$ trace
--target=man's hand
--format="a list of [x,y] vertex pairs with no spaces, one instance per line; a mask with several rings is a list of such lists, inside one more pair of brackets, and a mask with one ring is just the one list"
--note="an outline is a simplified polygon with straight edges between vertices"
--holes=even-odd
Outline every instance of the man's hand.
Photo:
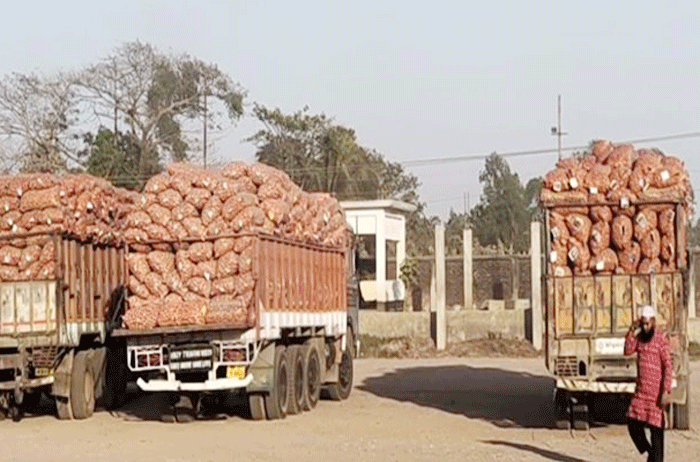
[[667,393],[663,393],[660,398],[660,403],[662,407],[664,407],[670,404],[670,394],[668,391]]
[[639,332],[641,329],[641,319],[634,320],[630,327],[629,332],[634,334],[636,336]]

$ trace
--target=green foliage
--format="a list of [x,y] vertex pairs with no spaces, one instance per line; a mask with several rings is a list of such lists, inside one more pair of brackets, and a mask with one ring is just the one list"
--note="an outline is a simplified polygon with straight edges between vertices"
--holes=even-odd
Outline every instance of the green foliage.
[[138,146],[134,141],[132,136],[119,132],[115,137],[115,133],[104,127],[100,127],[96,135],[89,133],[83,137],[87,148],[80,154],[86,158],[85,164],[87,172],[93,175],[109,179],[117,186],[135,190],[140,190],[143,182],[139,179],[144,174],[149,177],[161,171],[163,167],[158,163],[146,164],[143,172],[139,171],[139,161],[140,155]]
[[404,284],[407,289],[409,289],[412,287],[417,287],[419,282],[418,265],[418,261],[414,258],[405,258],[400,267],[400,273],[399,277]]
[[481,245],[486,246],[495,246],[504,251],[510,253],[527,251],[529,245],[529,224],[537,211],[535,201],[542,182],[538,179],[531,180],[526,187],[521,184],[518,175],[510,171],[509,166],[506,161],[494,153],[486,159],[485,166],[479,177],[483,190],[480,202],[473,210],[470,219],[475,235]]
[[456,213],[452,210],[450,210],[450,215],[445,226],[445,238],[446,242],[445,246],[447,255],[461,255],[463,252],[463,232],[468,224],[468,217],[464,213],[460,214]]

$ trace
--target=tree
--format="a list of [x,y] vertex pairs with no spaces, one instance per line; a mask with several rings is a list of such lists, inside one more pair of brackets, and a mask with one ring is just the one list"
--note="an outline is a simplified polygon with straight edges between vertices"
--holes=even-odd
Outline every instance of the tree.
[[0,132],[3,136],[2,144],[5,152],[5,170],[19,169],[26,172],[47,171],[64,171],[78,162],[75,152],[75,143],[78,139],[77,135],[72,129],[77,115],[77,101],[71,76],[60,74],[48,79],[32,74],[12,74],[4,78],[0,83]]
[[[470,219],[475,235],[482,246],[496,246],[510,253],[526,251],[529,245],[529,223],[534,210],[531,206],[532,198],[528,200],[525,189],[521,184],[517,173],[512,173],[506,161],[494,153],[486,159],[485,168],[480,173],[479,180],[483,187],[480,203],[473,210]],[[535,194],[537,183],[531,182],[528,194]]]
[[[90,133],[84,134],[84,141],[87,148],[81,152],[81,156],[86,158],[85,165],[87,172],[93,175],[105,178],[109,178],[114,185],[130,189],[139,189],[141,184],[139,180],[138,164],[140,155],[138,146],[133,142],[134,138],[121,132],[115,133],[104,127],[100,127],[96,136]],[[160,164],[156,164],[152,171],[148,171],[147,174],[155,174],[163,168]]]
[[446,254],[451,255],[458,255],[463,253],[463,231],[467,226],[468,220],[468,216],[462,212],[461,214],[454,212],[451,208],[448,220],[445,226]]
[[101,124],[111,121],[115,124],[112,133],[120,133],[119,123],[126,124],[131,141],[138,149],[137,176],[142,184],[161,161],[166,159],[183,160],[191,147],[183,135],[182,124],[189,120],[204,118],[206,124],[213,115],[208,109],[207,98],[219,101],[225,108],[229,121],[233,123],[242,116],[244,91],[215,66],[185,55],[179,56],[164,55],[151,46],[137,41],[124,44],[111,55],[97,64],[88,67],[79,74],[78,82],[81,100],[91,107]]

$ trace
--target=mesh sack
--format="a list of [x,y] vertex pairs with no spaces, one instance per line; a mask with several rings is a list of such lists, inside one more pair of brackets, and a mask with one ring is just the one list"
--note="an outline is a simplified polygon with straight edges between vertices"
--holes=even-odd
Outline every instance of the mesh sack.
[[233,251],[229,251],[218,259],[217,278],[224,278],[235,275],[238,271],[239,262],[239,258],[237,254]]
[[226,277],[219,279],[214,280],[212,283],[212,295],[235,295],[237,292],[236,285],[237,281],[235,277],[231,276],[232,277]]
[[157,325],[161,327],[172,327],[178,325],[178,312],[177,307],[182,303],[172,302],[164,302],[161,306],[157,318]]
[[606,159],[606,164],[610,166],[613,170],[626,169],[630,170],[632,168],[635,158],[635,151],[632,145],[626,144],[615,147]]
[[276,168],[260,163],[254,163],[248,167],[248,176],[253,182],[258,187],[268,182],[275,181],[283,181],[285,174]]
[[147,260],[152,270],[157,272],[162,275],[166,273],[174,271],[175,267],[175,257],[172,253],[168,252],[160,251],[151,251],[147,256]]
[[149,214],[144,211],[139,210],[129,214],[127,222],[129,227],[138,228],[143,228],[153,222]]
[[189,326],[204,325],[207,308],[207,303],[203,300],[193,302],[187,302],[175,304],[177,325],[182,326]]
[[588,193],[581,190],[574,191],[554,192],[547,189],[542,189],[540,195],[541,201],[546,204],[584,204],[588,202]]
[[639,244],[635,241],[631,241],[630,245],[625,249],[618,252],[618,256],[619,264],[618,271],[627,274],[632,274],[636,273],[641,257],[641,249]]
[[586,215],[576,214],[572,214],[565,218],[571,237],[572,237],[581,242],[587,242],[590,236],[592,224],[590,219]]
[[248,247],[242,251],[239,255],[238,264],[238,269],[239,273],[246,273],[252,271],[253,265],[253,247]]
[[231,179],[236,180],[247,175],[248,168],[246,164],[242,162],[230,162],[222,171],[222,175],[226,177]]
[[47,189],[41,190],[30,190],[23,193],[21,197],[19,208],[20,212],[26,212],[34,210],[40,210],[48,208],[61,208],[60,190],[59,186]]
[[162,173],[150,178],[146,184],[144,188],[144,192],[152,194],[157,195],[164,191],[170,187],[169,175]]
[[243,293],[254,290],[255,285],[255,281],[253,277],[252,272],[245,272],[247,273],[240,274],[237,279],[237,290],[239,293]]
[[186,197],[189,193],[193,187],[192,183],[190,179],[187,175],[183,174],[175,174],[171,173],[170,185],[174,190],[178,192],[181,198]]
[[223,255],[235,249],[235,245],[236,241],[234,238],[221,238],[214,241],[214,245],[213,249],[215,258],[219,258]]
[[19,280],[19,271],[17,266],[12,265],[8,265],[2,264],[4,265],[0,265],[0,280],[4,282],[13,282]]
[[149,240],[149,237],[145,230],[135,228],[131,228],[124,232],[124,238],[128,243],[143,242]]
[[624,249],[629,247],[631,242],[634,230],[632,221],[627,215],[619,215],[612,221],[611,234],[612,241],[618,249]]
[[213,259],[213,244],[209,242],[197,242],[190,245],[188,253],[190,260],[194,263],[198,263]]
[[[146,211],[154,223],[159,225],[165,227],[171,218],[171,214],[170,210],[158,204],[151,204],[146,210]],[[143,229],[147,229],[149,225],[146,225]]]
[[153,223],[146,226],[145,230],[150,240],[161,241],[167,241],[172,239],[172,237],[168,231],[166,227]]
[[187,282],[187,288],[194,294],[205,298],[209,298],[211,293],[211,284],[212,283],[201,277],[191,277]]
[[269,199],[261,202],[261,208],[268,219],[276,225],[286,222],[289,218],[290,205],[283,201],[275,199]]
[[256,206],[258,203],[258,198],[253,194],[245,192],[241,192],[229,198],[223,205],[221,213],[224,219],[228,221],[232,220],[242,211],[247,207]]
[[139,253],[129,253],[127,256],[127,261],[129,268],[130,273],[143,283],[146,281],[146,278],[151,271],[146,255]]
[[597,164],[592,166],[584,178],[582,186],[592,194],[606,194],[610,189],[611,183],[610,178],[611,170],[610,166],[599,164]]
[[18,210],[20,201],[17,197],[9,196],[0,196],[0,213],[4,213],[15,210]]
[[210,281],[216,277],[217,273],[217,264],[216,260],[208,260],[198,263],[196,266],[194,274],[196,276],[202,277],[208,281]]
[[52,280],[57,277],[56,270],[56,266],[54,261],[46,263],[41,262],[39,263],[43,265],[40,271],[38,277],[43,280]]
[[39,261],[41,254],[42,250],[41,246],[34,244],[35,245],[30,245],[24,248],[22,251],[21,259],[18,266],[21,271],[25,270],[34,263]]
[[22,270],[20,269],[20,273],[21,279],[25,281],[36,280],[39,276],[40,273],[44,266],[41,262],[35,261],[29,265],[26,269]]
[[167,286],[164,282],[161,276],[153,272],[149,272],[143,282],[144,284],[152,295],[157,298],[163,298],[170,292]]
[[632,172],[631,168],[613,167],[610,176],[610,187],[611,191],[619,189],[627,189],[630,179]]
[[172,209],[172,219],[181,222],[187,218],[195,217],[196,218],[200,216],[197,210],[193,205],[188,202],[184,202]]
[[607,195],[607,199],[611,202],[614,202],[620,205],[612,206],[612,210],[615,215],[620,214],[624,214],[632,218],[636,213],[636,209],[633,203],[637,200],[637,196],[628,189],[624,188],[619,188],[612,191]]
[[53,240],[49,240],[43,245],[39,259],[43,263],[47,263],[55,261],[56,257],[55,245]]
[[183,240],[188,239],[189,235],[188,231],[182,223],[178,221],[171,221],[167,224],[166,228],[170,235],[177,240]]
[[181,294],[185,292],[186,288],[181,279],[178,273],[174,270],[167,272],[162,275],[163,281],[171,292],[177,294]]
[[222,217],[218,216],[212,223],[208,225],[205,232],[207,236],[218,236],[224,234],[230,234],[231,230],[230,227]]
[[[123,321],[127,328],[134,330],[149,330],[156,327],[161,304],[156,301],[143,301],[145,302],[133,305],[127,310],[123,317]],[[131,302],[132,298],[130,298],[130,306]]]
[[211,195],[210,191],[206,189],[202,188],[193,188],[188,194],[185,199],[189,203],[194,206],[197,210],[201,211],[204,207],[209,199]]
[[676,254],[675,249],[675,236],[673,235],[664,234],[661,239],[661,246],[660,255],[662,259],[666,262],[675,262],[675,258]]
[[653,229],[648,233],[640,243],[641,247],[641,251],[643,256],[649,259],[656,259],[660,255],[661,247],[661,239],[660,234],[657,229]]
[[147,299],[151,297],[151,295],[147,287],[139,281],[134,275],[129,277],[129,281],[128,286],[130,293],[144,299]]
[[233,181],[232,185],[233,191],[234,189],[235,194],[245,193],[249,193],[255,195],[257,192],[257,187],[250,178],[246,177],[242,177]]
[[610,248],[606,248],[593,258],[591,260],[591,269],[596,272],[600,274],[609,274],[613,272],[617,268],[618,264],[618,256],[615,251]]
[[554,275],[556,277],[569,277],[573,274],[571,269],[567,266],[561,266],[550,264],[550,274]]
[[605,163],[608,157],[612,152],[614,148],[613,144],[609,141],[605,140],[599,140],[594,143],[592,147],[592,153],[596,158],[598,163],[603,164]]
[[590,250],[593,255],[598,256],[605,250],[610,247],[610,226],[609,222],[598,221],[592,227],[590,238],[588,241]]
[[638,272],[643,274],[658,273],[662,272],[662,264],[659,258],[654,258],[652,259],[648,258],[644,258],[641,262],[638,268]]
[[182,203],[183,199],[180,193],[176,189],[169,188],[162,192],[157,195],[157,199],[160,205],[170,210]]
[[278,181],[271,181],[260,186],[257,191],[257,195],[261,201],[272,199],[283,199],[285,195],[285,191],[283,185]]
[[202,222],[205,227],[208,226],[216,220],[220,216],[222,209],[223,205],[220,199],[216,196],[212,196],[207,202],[202,211],[201,216]]
[[[250,236],[246,236],[242,237],[236,238],[234,246],[234,251],[239,254],[243,253],[246,249],[251,248],[255,238]],[[252,249],[251,251],[251,257],[252,255]]]
[[590,253],[587,245],[574,238],[570,238],[567,255],[572,265],[575,274],[583,274],[589,271],[590,259]]
[[183,220],[182,223],[188,233],[189,237],[201,238],[206,236],[206,229],[202,223],[201,218],[189,217]]
[[216,185],[214,187],[212,191],[214,196],[218,197],[221,202],[223,203],[231,197],[237,193],[234,189],[234,182],[229,179],[225,178],[220,178]]
[[189,253],[184,250],[178,250],[175,257],[177,270],[182,280],[187,280],[191,278],[194,274],[195,266],[189,258]]
[[634,236],[637,241],[641,242],[652,230],[657,228],[658,220],[656,213],[652,209],[646,208],[641,208],[634,219]]
[[671,156],[667,156],[662,159],[662,165],[655,173],[651,181],[651,185],[656,188],[663,188],[684,183],[687,178],[687,174],[684,163],[679,159]]
[[233,232],[252,232],[257,227],[263,226],[265,223],[265,214],[259,207],[248,207],[243,210],[232,220],[231,224]]

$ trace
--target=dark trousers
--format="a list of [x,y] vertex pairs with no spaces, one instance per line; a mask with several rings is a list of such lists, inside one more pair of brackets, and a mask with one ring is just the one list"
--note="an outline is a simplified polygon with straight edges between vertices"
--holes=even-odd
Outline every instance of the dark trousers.
[[[639,421],[634,420],[630,420],[628,425],[629,433],[636,447],[640,453],[648,452],[648,461],[655,462],[663,462],[664,448],[664,429],[655,427]],[[647,426],[650,430],[651,438],[651,443],[647,439],[645,429]]]

